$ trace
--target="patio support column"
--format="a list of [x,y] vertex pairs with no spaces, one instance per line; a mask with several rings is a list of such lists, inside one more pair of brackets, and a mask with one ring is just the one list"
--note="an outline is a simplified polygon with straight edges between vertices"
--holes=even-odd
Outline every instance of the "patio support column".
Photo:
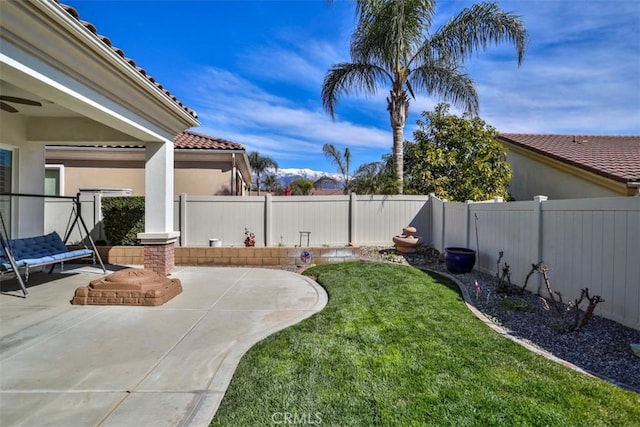
[[145,233],[139,233],[138,237],[144,246],[144,268],[152,270],[162,275],[169,275],[175,266],[175,243],[180,234],[178,231],[174,231],[173,210],[173,171],[174,163],[173,156],[174,145],[170,139],[163,142],[146,142],[145,174]]

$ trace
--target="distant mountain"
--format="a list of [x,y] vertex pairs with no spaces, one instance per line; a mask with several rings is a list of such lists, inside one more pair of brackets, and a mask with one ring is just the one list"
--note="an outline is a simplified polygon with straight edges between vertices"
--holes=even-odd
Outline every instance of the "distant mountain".
[[316,181],[322,177],[327,176],[338,180],[337,184],[325,183],[322,188],[331,189],[342,188],[342,177],[338,174],[312,170],[307,168],[300,169],[294,168],[286,168],[284,169],[279,169],[275,172],[271,171],[267,171],[264,175],[274,174],[283,187],[287,186],[294,180],[298,178],[303,178],[312,182]]

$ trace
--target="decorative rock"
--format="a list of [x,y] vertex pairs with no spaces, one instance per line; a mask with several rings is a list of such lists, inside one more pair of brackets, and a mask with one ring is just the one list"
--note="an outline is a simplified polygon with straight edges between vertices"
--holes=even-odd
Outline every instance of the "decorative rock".
[[78,305],[128,305],[157,306],[165,303],[182,292],[182,287],[179,279],[170,279],[151,270],[128,268],[99,279],[91,281],[89,285],[76,289],[72,303]]

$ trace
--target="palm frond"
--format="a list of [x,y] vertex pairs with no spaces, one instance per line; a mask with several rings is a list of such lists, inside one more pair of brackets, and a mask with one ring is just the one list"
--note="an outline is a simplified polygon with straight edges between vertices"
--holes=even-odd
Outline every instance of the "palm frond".
[[474,82],[461,66],[453,66],[447,63],[432,63],[425,64],[413,70],[410,79],[413,85],[416,90],[424,90],[430,95],[435,95],[440,97],[446,101],[463,108],[468,112],[473,114],[477,114],[479,107],[479,101]]
[[388,0],[386,1],[373,1],[365,2],[359,14],[360,19],[351,40],[351,54],[353,62],[365,62],[374,63],[391,71],[398,66],[406,66],[416,48],[423,43],[425,29],[430,27],[435,8],[435,0]]
[[372,64],[364,63],[340,63],[334,65],[329,71],[325,77],[323,84],[321,96],[324,109],[329,113],[332,118],[335,118],[335,109],[339,97],[354,92],[362,92],[372,94],[376,93],[377,85],[391,79],[391,77],[384,69]]
[[431,47],[442,55],[461,60],[469,56],[478,49],[486,49],[490,43],[497,44],[502,41],[508,41],[516,47],[519,66],[523,60],[526,43],[528,39],[528,34],[523,22],[519,16],[504,11],[495,3],[479,3],[463,10],[462,12],[434,33],[431,39]]
[[335,164],[339,171],[342,176],[348,175],[348,172],[346,163],[346,159],[344,159],[342,155],[336,148],[333,144],[324,144],[322,149],[325,157]]

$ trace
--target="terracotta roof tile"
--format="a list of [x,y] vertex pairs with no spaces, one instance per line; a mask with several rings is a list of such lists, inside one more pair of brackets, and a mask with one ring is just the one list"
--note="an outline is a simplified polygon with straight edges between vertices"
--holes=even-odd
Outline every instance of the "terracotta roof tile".
[[601,176],[621,182],[640,181],[640,136],[567,135],[549,134],[517,134],[501,133],[500,138],[506,141],[571,165],[584,169]]
[[147,74],[146,70],[137,66],[134,60],[126,57],[123,50],[113,46],[111,40],[108,38],[99,34],[96,27],[91,23],[81,20],[78,12],[73,7],[60,3],[60,0],[54,0],[59,6],[97,37],[106,45],[141,74],[144,76],[160,90],[171,99],[185,111],[194,118],[198,117],[196,112],[185,105],[181,102],[153,78]]
[[245,148],[240,144],[230,141],[190,131],[184,131],[174,137],[174,149],[205,149],[228,150],[245,150]]
[[[174,149],[179,150],[183,149],[200,150],[245,150],[244,146],[234,142],[190,131],[183,131],[174,137]],[[52,144],[47,147],[91,147],[103,149],[109,148],[145,149],[145,145],[97,145],[58,145]]]

